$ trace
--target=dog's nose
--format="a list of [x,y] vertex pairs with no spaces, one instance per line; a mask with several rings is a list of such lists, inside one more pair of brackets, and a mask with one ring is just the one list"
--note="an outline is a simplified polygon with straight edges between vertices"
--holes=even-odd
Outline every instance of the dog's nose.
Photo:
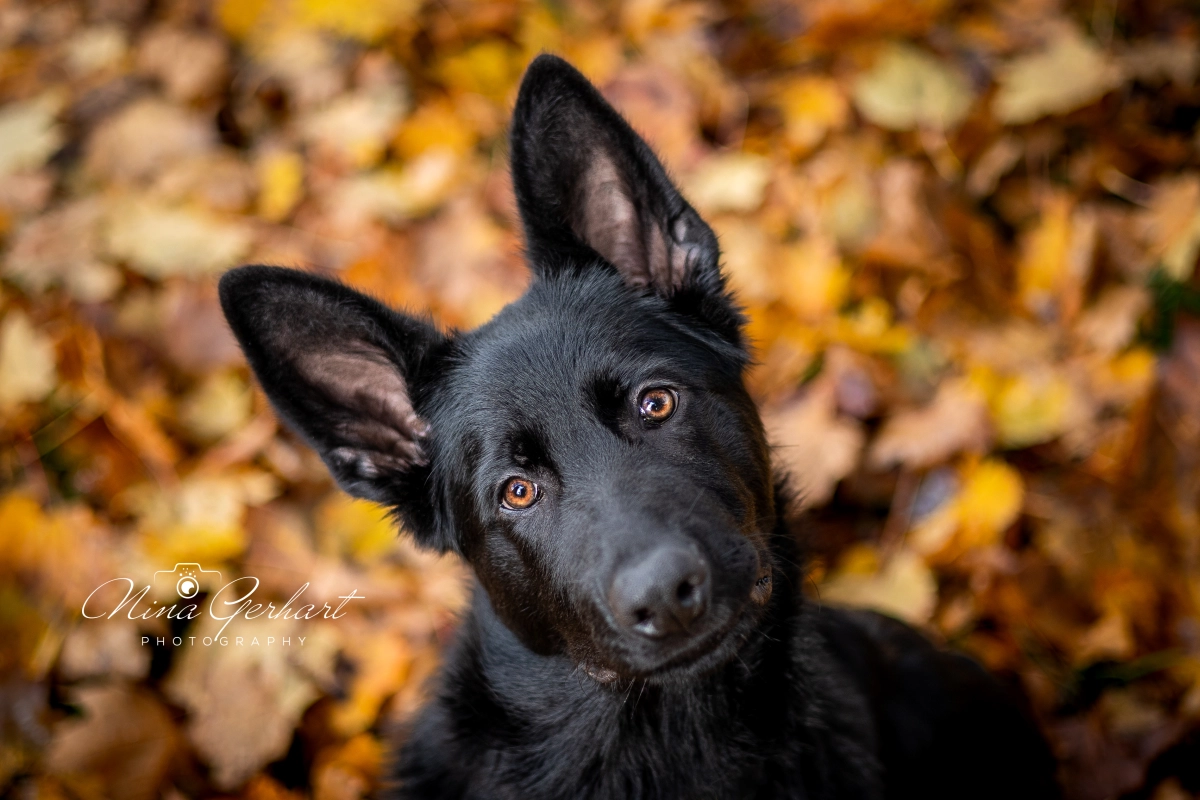
[[693,622],[705,612],[708,603],[709,577],[706,562],[691,549],[683,546],[666,546],[657,549],[637,563],[621,569],[614,578],[609,594],[609,603],[617,622],[621,627],[650,638],[660,638],[681,632],[687,633]]

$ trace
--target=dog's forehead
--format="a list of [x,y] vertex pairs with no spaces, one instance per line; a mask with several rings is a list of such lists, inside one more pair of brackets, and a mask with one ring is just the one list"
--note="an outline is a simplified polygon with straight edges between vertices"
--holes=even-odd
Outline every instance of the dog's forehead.
[[602,285],[578,287],[556,285],[536,287],[472,335],[459,375],[481,391],[493,391],[500,396],[537,390],[544,396],[578,392],[585,384],[601,376],[616,378],[667,360],[685,337],[674,327],[661,303],[622,288]]

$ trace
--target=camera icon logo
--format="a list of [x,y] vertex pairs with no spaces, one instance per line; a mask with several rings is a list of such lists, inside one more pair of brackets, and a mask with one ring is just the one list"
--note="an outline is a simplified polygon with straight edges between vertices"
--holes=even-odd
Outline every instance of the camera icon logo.
[[213,570],[205,570],[197,563],[177,563],[172,570],[161,570],[154,573],[154,583],[157,585],[161,579],[166,580],[174,580],[175,591],[182,598],[188,600],[193,598],[199,593],[201,586],[201,581],[204,576],[215,576],[216,580],[220,582],[221,572]]

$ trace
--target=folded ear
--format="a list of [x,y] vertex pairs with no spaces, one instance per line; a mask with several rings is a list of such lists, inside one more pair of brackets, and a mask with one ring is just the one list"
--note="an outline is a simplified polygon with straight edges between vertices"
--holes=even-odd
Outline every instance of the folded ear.
[[317,451],[341,487],[350,494],[393,507],[422,543],[438,547],[426,481],[429,469],[425,443],[430,428],[415,410],[435,354],[447,339],[427,323],[394,312],[378,302],[339,283],[299,271],[275,267],[249,266],[231,270],[222,277],[219,289],[223,311],[254,372],[279,415]]
[[651,149],[582,74],[558,57],[542,54],[529,66],[521,85],[512,121],[511,152],[514,189],[525,230],[528,254],[535,273],[544,276],[568,267],[576,268],[604,259],[632,286],[650,287],[666,298],[703,295],[723,302],[737,319],[727,320],[736,328],[740,320],[728,299],[719,266],[719,249],[714,233],[676,189]]

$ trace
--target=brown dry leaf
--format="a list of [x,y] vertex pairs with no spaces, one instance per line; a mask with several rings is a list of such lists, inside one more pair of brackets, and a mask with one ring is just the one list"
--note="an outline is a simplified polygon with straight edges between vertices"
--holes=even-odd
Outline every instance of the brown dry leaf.
[[1154,187],[1151,203],[1139,220],[1139,225],[1148,245],[1148,260],[1161,265],[1170,277],[1178,281],[1187,281],[1193,273],[1200,248],[1200,175],[1193,173],[1183,173],[1163,180]]
[[86,161],[87,171],[97,179],[122,183],[148,180],[184,157],[204,152],[216,144],[216,130],[202,115],[156,99],[145,99],[136,101],[105,120],[88,139]]
[[409,101],[402,85],[386,84],[382,86],[341,96],[326,106],[314,110],[299,120],[299,130],[304,140],[319,153],[341,160],[355,168],[368,167],[378,163],[403,116],[407,113]]
[[163,25],[159,25],[147,31],[139,45],[137,56],[137,69],[158,79],[170,100],[184,102],[216,93],[225,79],[228,55],[226,42],[218,36]]
[[56,284],[64,285],[73,297],[83,302],[96,302],[111,299],[123,282],[123,277],[115,267],[100,260],[100,225],[103,218],[103,204],[96,199],[90,198],[68,203],[31,220],[17,230],[3,265],[3,273],[31,293],[41,292]]
[[837,415],[835,390],[831,382],[821,381],[813,385],[801,399],[766,416],[764,422],[776,461],[791,476],[805,506],[821,506],[830,499],[838,482],[857,467],[865,438],[861,423]]
[[82,686],[71,692],[70,698],[82,708],[83,718],[64,721],[57,726],[45,758],[48,772],[61,777],[67,785],[75,785],[78,791],[99,791],[101,796],[150,800],[159,796],[159,787],[170,765],[170,760],[176,747],[176,736],[172,718],[163,704],[147,691],[119,683]]
[[957,379],[942,383],[931,403],[925,408],[900,412],[888,420],[871,446],[868,456],[869,464],[878,469],[887,469],[899,463],[909,469],[924,469],[938,464],[961,452],[985,452],[992,438],[985,393],[966,379]]
[[[215,785],[225,791],[239,787],[263,766],[285,754],[294,729],[305,709],[320,695],[308,676],[301,659],[313,658],[313,651],[303,652],[306,646],[320,647],[308,632],[290,620],[235,619],[224,633],[228,643],[222,645],[217,635],[223,623],[204,615],[195,628],[196,643],[184,648],[166,684],[167,695],[189,711],[187,734],[201,757],[211,766]],[[299,642],[301,635],[307,639],[304,645]],[[203,645],[206,637],[214,643]],[[283,636],[291,640],[284,646]]]
[[74,681],[86,678],[116,677],[136,682],[147,677],[150,665],[151,651],[140,643],[140,633],[135,622],[119,617],[113,619],[104,618],[79,620],[70,630],[63,641],[58,667],[64,679]]

